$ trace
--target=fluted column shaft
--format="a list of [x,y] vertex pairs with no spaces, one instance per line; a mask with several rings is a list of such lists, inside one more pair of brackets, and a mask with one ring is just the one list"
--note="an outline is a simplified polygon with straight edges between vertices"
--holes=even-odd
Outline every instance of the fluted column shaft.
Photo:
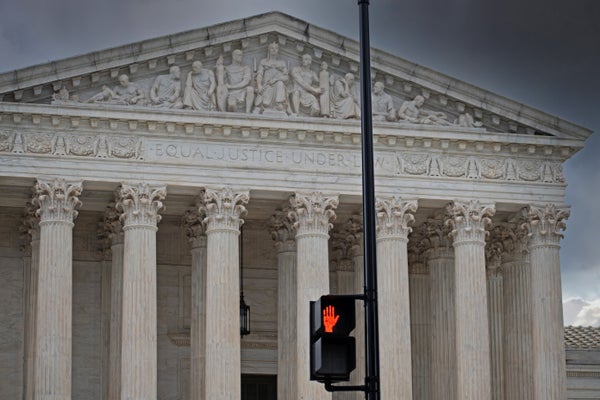
[[247,192],[234,193],[230,188],[217,191],[206,189],[204,206],[200,208],[206,213],[207,257],[206,284],[206,329],[205,350],[206,354],[205,383],[204,399],[219,400],[239,399],[241,395],[241,357],[240,322],[239,241],[240,227],[244,221],[240,218],[247,212],[243,205],[250,199]]
[[380,338],[385,338],[382,342],[386,343],[385,351],[380,352],[380,391],[382,400],[412,400],[411,330],[410,326],[410,302],[408,270],[407,236],[411,229],[407,225],[414,220],[414,216],[408,212],[415,212],[417,208],[416,201],[402,201],[397,197],[386,199],[378,198],[376,203],[377,213],[377,245],[378,288],[379,330]]
[[122,316],[123,306],[122,302],[123,290],[123,268],[124,246],[124,235],[121,230],[113,235],[111,247],[112,258],[111,263],[111,285],[110,294],[111,300],[110,305],[111,309],[110,326],[109,363],[109,400],[119,399],[120,392],[121,370],[121,346]]
[[413,399],[421,400],[430,400],[431,376],[431,365],[430,361],[431,357],[431,305],[430,280],[427,268],[421,264],[409,265],[410,316],[411,326],[412,372]]
[[100,314],[101,316],[100,331],[101,344],[100,349],[100,364],[101,368],[100,375],[100,400],[109,400],[109,389],[110,381],[109,377],[110,371],[110,343],[111,307],[110,303],[111,291],[111,272],[112,267],[110,259],[110,251],[103,249],[103,256],[101,278],[101,295]]
[[[356,302],[356,327],[352,334],[355,338],[356,344],[356,368],[351,374],[350,384],[355,385],[363,385],[365,374],[365,334],[364,330],[365,322],[365,316],[363,302]],[[354,269],[354,294],[364,294],[364,250],[362,227],[355,234],[355,245],[352,251],[352,258]],[[352,398],[359,400],[364,398],[363,392],[355,392]]]
[[455,253],[455,293],[456,327],[457,389],[457,399],[470,399],[487,400],[491,399],[490,352],[486,279],[485,242],[485,226],[491,222],[487,216],[495,214],[493,206],[481,206],[476,200],[469,203],[455,202],[449,206],[450,222],[453,226],[452,234]]
[[35,328],[36,318],[38,283],[39,259],[39,244],[40,240],[39,229],[39,219],[34,215],[36,211],[30,210],[29,214],[26,218],[25,223],[27,231],[27,237],[31,239],[29,247],[30,255],[24,258],[26,275],[25,323],[24,370],[24,400],[32,400],[34,396],[35,376],[34,378],[35,356],[35,346],[36,332]]
[[529,400],[533,399],[532,352],[531,321],[531,273],[529,261],[525,256],[516,254],[510,259],[502,264],[503,275],[504,305],[504,386],[506,399]]
[[564,219],[568,218],[570,212],[565,208],[559,208],[552,205],[546,206],[530,206],[526,213],[528,221],[526,225],[530,234],[530,245],[532,317],[532,331],[534,400],[566,400],[566,374],[561,284],[559,251],[561,234],[560,230],[565,228]]
[[277,399],[297,399],[295,370],[296,364],[296,338],[297,334],[296,319],[296,261],[297,257],[295,237],[296,231],[289,215],[290,207],[286,207],[278,211],[270,218],[269,225],[277,254],[278,282],[278,304],[277,313],[278,331],[277,335],[278,341]]
[[291,202],[295,221],[297,250],[296,275],[296,292],[297,296],[296,311],[297,338],[296,345],[296,364],[295,368],[298,400],[321,400],[331,399],[331,395],[324,389],[322,384],[309,380],[310,343],[309,338],[309,302],[318,300],[321,296],[329,293],[328,240],[331,226],[330,221],[335,218],[334,210],[338,205],[338,196],[325,196],[320,193],[296,193]]
[[191,270],[192,274],[191,291],[191,302],[190,351],[191,364],[190,369],[190,400],[204,400],[205,383],[204,385],[205,373],[206,319],[206,296],[207,242],[205,234],[206,226],[203,221],[204,217],[196,210],[191,210],[186,212],[183,220],[187,237],[190,243],[191,251]]
[[156,239],[157,225],[160,220],[158,213],[163,208],[161,200],[166,196],[166,188],[152,188],[145,184],[132,185],[122,184],[116,209],[124,211],[121,217],[124,234],[121,300],[122,307],[121,322],[121,361],[120,400],[157,400],[157,294],[156,271]]
[[68,184],[63,180],[56,179],[50,182],[37,181],[35,202],[40,205],[40,239],[37,306],[36,312],[35,365],[35,381],[34,398],[38,400],[71,400],[72,324],[72,249],[73,221],[77,214],[75,209],[80,203],[77,197],[81,192],[81,183]]
[[504,400],[504,394],[503,337],[503,316],[504,312],[503,299],[503,277],[500,268],[496,267],[488,268],[487,275],[488,309],[490,340],[491,385],[492,391],[492,400]]
[[456,400],[456,335],[454,297],[454,254],[452,248],[444,247],[428,249],[425,256],[429,268],[431,280],[431,305],[432,309],[431,318],[431,400]]

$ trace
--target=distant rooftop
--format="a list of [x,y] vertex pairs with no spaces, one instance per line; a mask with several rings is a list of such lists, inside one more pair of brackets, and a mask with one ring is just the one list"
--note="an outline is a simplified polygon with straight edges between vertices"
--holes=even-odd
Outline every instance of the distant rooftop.
[[567,326],[565,329],[565,345],[566,349],[575,350],[600,350],[600,327]]

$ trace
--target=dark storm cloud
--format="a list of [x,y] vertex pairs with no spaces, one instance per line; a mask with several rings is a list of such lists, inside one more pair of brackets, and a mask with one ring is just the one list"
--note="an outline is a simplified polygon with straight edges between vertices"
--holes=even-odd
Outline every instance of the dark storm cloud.
[[[371,5],[371,42],[373,46],[595,130],[600,131],[600,5],[599,0],[520,0],[493,1],[485,0],[372,0]],[[275,10],[281,11],[351,38],[357,38],[358,8],[355,0],[223,0],[210,2],[194,0],[141,0],[127,1],[105,0],[10,0],[0,2],[0,71],[4,71],[164,35]],[[569,296],[600,297],[600,248],[597,244],[600,231],[600,139],[597,133],[589,139],[586,148],[566,163],[565,174],[569,183],[566,202],[573,207],[562,251],[564,292]]]

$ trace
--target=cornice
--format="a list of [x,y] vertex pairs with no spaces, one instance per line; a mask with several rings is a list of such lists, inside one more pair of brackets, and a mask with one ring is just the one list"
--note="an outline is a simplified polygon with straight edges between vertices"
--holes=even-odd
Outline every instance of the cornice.
[[[18,132],[22,131],[71,132],[94,132],[104,134],[131,134],[150,137],[191,138],[203,137],[224,140],[259,138],[261,142],[278,143],[301,142],[330,143],[337,147],[357,147],[360,143],[361,128],[359,121],[353,121],[299,117],[275,118],[251,114],[208,112],[200,113],[189,110],[160,110],[137,107],[126,107],[82,104],[57,106],[51,105],[0,102],[0,130]],[[483,128],[467,128],[456,126],[440,126],[375,122],[374,127],[374,141],[377,148],[423,150],[438,149],[444,152],[451,151],[467,154],[507,152],[514,156],[521,154],[566,160],[584,146],[584,140],[559,138],[551,136],[488,132]]]

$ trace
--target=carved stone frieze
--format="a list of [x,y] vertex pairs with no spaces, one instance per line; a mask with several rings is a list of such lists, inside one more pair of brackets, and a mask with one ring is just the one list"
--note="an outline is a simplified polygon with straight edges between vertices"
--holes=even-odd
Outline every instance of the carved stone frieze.
[[135,226],[145,226],[156,227],[161,218],[158,212],[164,208],[162,201],[166,196],[166,187],[151,187],[148,183],[129,184],[123,183],[119,189],[116,207],[117,211],[122,211],[120,218],[124,229]]
[[406,238],[412,229],[408,226],[414,222],[414,214],[418,208],[416,200],[403,200],[396,196],[389,198],[378,198],[375,205],[377,213],[376,215],[377,221],[377,238],[398,237]]
[[131,136],[115,136],[84,134],[22,133],[10,133],[0,131],[0,152],[40,154],[48,154],[60,156],[95,157],[100,158],[143,159],[143,151],[142,138]]
[[532,246],[548,244],[549,245],[558,245],[563,235],[561,231],[567,230],[565,221],[570,215],[569,207],[562,207],[551,204],[545,205],[531,205],[523,210],[523,215],[526,221],[522,226],[527,229]]
[[78,197],[82,191],[82,182],[67,182],[63,179],[57,178],[51,181],[37,180],[35,187],[35,196],[32,203],[39,208],[37,212],[41,222],[54,221],[59,221],[72,223],[78,214],[77,208],[82,204]]
[[208,189],[207,187],[203,195],[199,209],[201,213],[205,213],[206,217],[204,221],[207,225],[207,231],[218,229],[225,229],[238,231],[245,221],[242,218],[246,215],[247,211],[245,207],[249,200],[249,191],[235,191],[229,186],[219,190]]
[[332,226],[331,221],[335,220],[335,210],[339,203],[338,195],[325,195],[321,192],[301,193],[298,192],[290,198],[290,203],[293,210],[290,215],[294,222],[294,226],[297,230],[297,235],[310,234],[323,234],[327,235]]
[[434,153],[412,153],[405,152],[397,154],[399,173],[405,175],[476,179],[554,183],[565,183],[561,162],[524,159],[516,160],[512,158],[497,157],[455,156],[441,156]]

